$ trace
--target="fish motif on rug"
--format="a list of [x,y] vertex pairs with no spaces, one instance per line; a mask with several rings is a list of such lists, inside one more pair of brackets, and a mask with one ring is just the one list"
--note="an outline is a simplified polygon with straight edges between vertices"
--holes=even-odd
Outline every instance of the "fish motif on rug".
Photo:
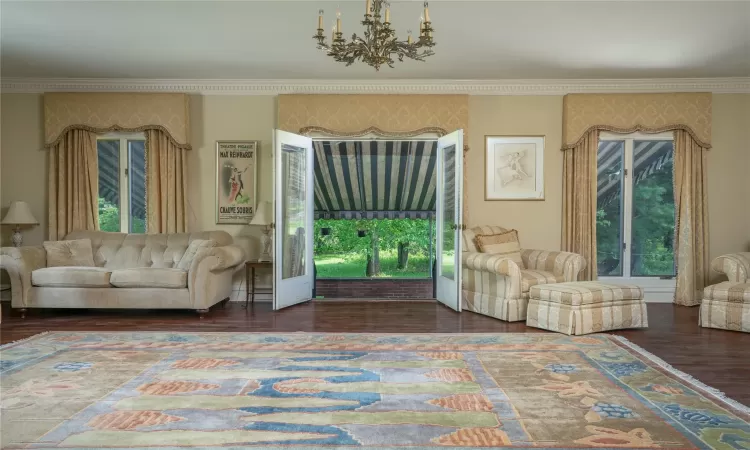
[[299,450],[334,448],[393,449],[521,448],[590,449],[625,448],[707,449],[750,449],[750,409],[723,396],[670,367],[624,339],[609,335],[573,337],[545,333],[397,335],[369,334],[170,333],[148,332],[92,333],[54,332],[0,347],[0,442],[4,448],[287,448]]

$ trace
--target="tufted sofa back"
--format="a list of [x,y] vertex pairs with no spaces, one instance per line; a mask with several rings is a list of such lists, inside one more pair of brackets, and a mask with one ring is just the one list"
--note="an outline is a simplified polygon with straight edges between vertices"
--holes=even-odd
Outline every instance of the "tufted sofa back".
[[231,235],[223,231],[209,231],[190,233],[158,234],[131,234],[96,231],[74,231],[67,235],[65,240],[84,239],[91,239],[95,264],[99,267],[115,269],[138,268],[142,267],[171,268],[175,267],[182,257],[191,241],[198,239],[210,239],[216,242],[216,246],[232,245],[233,239]]
[[478,234],[499,234],[508,231],[507,229],[497,226],[479,226],[467,229],[462,231],[463,243],[462,251],[467,252],[478,252],[475,241],[475,236]]

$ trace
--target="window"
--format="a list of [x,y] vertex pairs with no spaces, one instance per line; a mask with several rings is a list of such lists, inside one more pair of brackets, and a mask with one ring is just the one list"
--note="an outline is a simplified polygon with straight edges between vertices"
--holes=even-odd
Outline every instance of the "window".
[[602,133],[598,147],[597,204],[597,255],[598,275],[604,277],[654,277],[669,278],[675,276],[674,246],[675,214],[673,183],[673,137],[671,133],[652,135],[615,135]]
[[145,138],[143,134],[124,134],[119,133],[100,136],[97,140],[97,146],[99,173],[99,226],[102,231],[108,231],[132,233],[146,233],[146,224],[145,197],[146,193],[145,172]]

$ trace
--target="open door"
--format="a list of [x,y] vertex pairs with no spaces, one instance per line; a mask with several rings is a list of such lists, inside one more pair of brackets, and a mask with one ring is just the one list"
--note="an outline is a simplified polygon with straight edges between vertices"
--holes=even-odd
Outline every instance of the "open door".
[[438,139],[437,152],[438,150],[437,169],[438,173],[436,217],[436,297],[438,301],[459,312],[461,311],[461,242],[462,218],[463,130],[459,130]]
[[314,210],[313,197],[313,158],[312,139],[275,129],[274,136],[274,204],[275,208],[274,239],[274,281],[273,298],[275,310],[311,300],[314,284],[313,257],[313,214]]

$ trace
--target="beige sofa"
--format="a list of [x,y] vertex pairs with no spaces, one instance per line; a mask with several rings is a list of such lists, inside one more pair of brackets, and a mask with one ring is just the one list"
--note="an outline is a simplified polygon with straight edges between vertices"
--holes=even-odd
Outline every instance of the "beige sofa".
[[521,249],[522,265],[516,264],[513,260],[489,253],[479,253],[473,238],[478,234],[497,234],[508,230],[497,226],[480,226],[463,231],[462,264],[462,309],[508,321],[526,321],[530,289],[536,285],[577,281],[578,273],[586,267],[586,260],[580,255],[567,252]]
[[[193,309],[203,316],[211,306],[230,297],[232,289],[232,275],[247,260],[242,247],[234,244],[231,235],[222,231],[167,234],[131,234],[94,231],[78,231],[67,235],[65,240],[90,239],[96,267],[46,267],[47,256],[43,246],[25,247],[3,247],[0,252],[0,267],[7,270],[11,281],[12,307],[20,309],[22,315],[30,308],[133,308],[156,309]],[[198,251],[190,263],[189,270],[175,269],[192,240],[214,240],[215,247]]]

